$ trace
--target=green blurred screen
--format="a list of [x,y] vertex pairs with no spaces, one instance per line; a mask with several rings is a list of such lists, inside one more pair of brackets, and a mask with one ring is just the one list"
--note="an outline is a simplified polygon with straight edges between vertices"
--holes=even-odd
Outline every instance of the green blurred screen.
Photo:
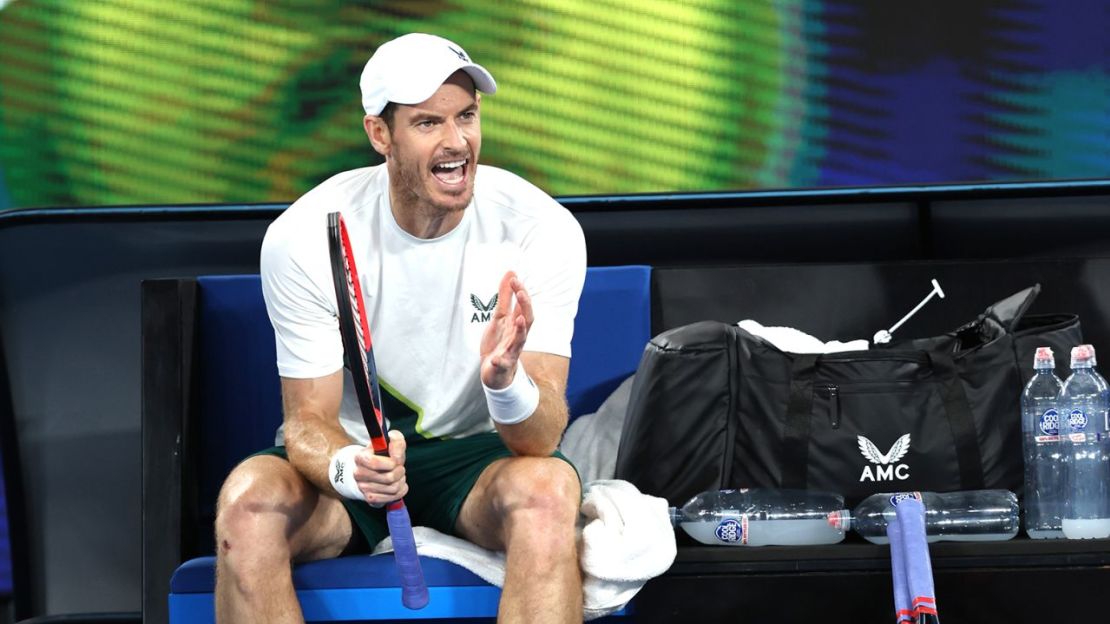
[[[804,133],[805,101],[795,96],[805,72],[798,6],[714,1],[685,4],[670,1],[388,2],[295,2],[119,0],[80,2],[61,0],[15,0],[0,11],[0,169],[10,206],[289,201],[336,171],[379,162],[363,135],[357,81],[363,64],[378,43],[409,31],[432,32],[456,40],[499,81],[499,92],[483,101],[483,162],[510,168],[556,195],[569,195],[780,186],[806,180],[804,162],[795,158]],[[742,108],[744,124],[732,119]]]
[[0,207],[288,202],[337,171],[378,163],[364,136],[357,78],[375,46],[404,32],[432,32],[453,39],[495,75],[500,91],[483,100],[483,162],[512,170],[558,196],[1110,177],[1110,3],[1097,0],[529,0],[511,2],[161,0],[0,0]]

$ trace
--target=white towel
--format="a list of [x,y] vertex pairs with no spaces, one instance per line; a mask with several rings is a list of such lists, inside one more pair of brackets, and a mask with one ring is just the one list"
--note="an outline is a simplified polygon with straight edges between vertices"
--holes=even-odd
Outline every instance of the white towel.
[[[648,580],[663,573],[671,566],[677,553],[674,532],[669,520],[668,505],[665,499],[642,494],[631,483],[615,480],[601,480],[586,485],[582,507],[579,549],[583,580],[584,620],[592,620],[623,608]],[[505,575],[505,558],[503,553],[485,549],[466,541],[426,527],[413,527],[417,550],[422,555],[446,560],[467,568],[489,583],[502,588]],[[392,551],[391,541],[387,538],[373,550],[374,555]]]
[[648,581],[669,569],[677,554],[674,530],[670,521],[668,502],[664,499],[640,493],[632,483],[619,480],[601,480],[588,483],[583,501],[581,515],[584,520],[579,547],[584,580],[583,586],[585,619],[592,619],[622,608]]
[[575,466],[583,483],[614,478],[617,453],[635,375],[629,375],[605,400],[595,413],[581,415],[573,420],[567,428],[561,441],[559,449]]
[[817,354],[864,350],[868,349],[870,343],[865,339],[858,339],[846,343],[838,341],[824,342],[806,333],[791,327],[766,327],[753,320],[747,319],[739,322],[738,326],[752,334],[765,340],[784,352],[799,354]]

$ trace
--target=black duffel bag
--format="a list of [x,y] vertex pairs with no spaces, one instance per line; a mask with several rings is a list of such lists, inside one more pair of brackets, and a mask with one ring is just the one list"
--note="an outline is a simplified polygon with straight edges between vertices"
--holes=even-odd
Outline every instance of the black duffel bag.
[[678,506],[704,490],[745,487],[806,488],[841,493],[850,507],[872,493],[908,490],[948,491],[993,488],[1022,492],[1020,393],[1031,372],[1036,347],[1050,345],[1063,367],[1071,347],[1082,342],[1079,320],[1074,314],[1024,314],[1041,288],[1037,284],[991,306],[975,320],[945,335],[856,351],[818,355],[788,354],[733,324],[705,321],[663,332],[648,344],[638,368],[619,448],[615,476]]

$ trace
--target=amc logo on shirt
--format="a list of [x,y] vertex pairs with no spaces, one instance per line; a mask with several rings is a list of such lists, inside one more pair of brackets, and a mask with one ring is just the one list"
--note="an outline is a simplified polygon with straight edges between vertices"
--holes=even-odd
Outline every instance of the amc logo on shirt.
[[483,303],[482,299],[476,294],[471,293],[470,298],[471,305],[477,312],[472,313],[470,323],[488,322],[491,318],[492,312],[496,307],[498,300],[498,294],[495,292],[487,303]]

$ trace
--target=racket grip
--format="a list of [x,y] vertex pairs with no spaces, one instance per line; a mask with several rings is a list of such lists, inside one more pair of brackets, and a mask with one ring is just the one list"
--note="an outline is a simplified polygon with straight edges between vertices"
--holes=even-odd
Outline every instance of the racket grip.
[[401,501],[400,504],[390,505],[387,514],[387,522],[393,546],[396,563],[401,583],[403,605],[410,609],[421,609],[429,603],[429,593],[424,578],[407,509]]
[[889,520],[887,527],[887,534],[889,539],[896,624],[906,624],[915,622],[914,612],[911,607],[911,602],[905,569],[905,550],[902,542],[901,525],[896,517]]
[[904,552],[904,563],[907,582],[913,610],[919,623],[933,623],[938,622],[934,585],[930,555],[927,542],[925,520],[925,508],[922,502],[913,497],[899,502],[896,508],[896,514],[901,527]]

